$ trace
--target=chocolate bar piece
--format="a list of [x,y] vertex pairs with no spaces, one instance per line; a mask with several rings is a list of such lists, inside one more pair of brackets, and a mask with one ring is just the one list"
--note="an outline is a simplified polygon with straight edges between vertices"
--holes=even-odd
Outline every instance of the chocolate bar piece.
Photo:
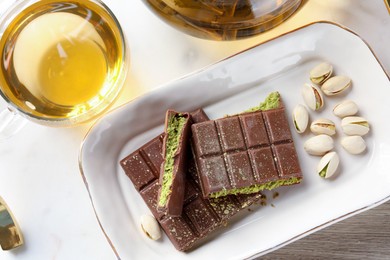
[[298,184],[302,178],[301,170],[283,105],[280,99],[276,108],[264,111],[250,112],[206,122],[192,124],[193,144],[193,150],[197,158],[196,162],[199,170],[199,175],[202,192],[204,197],[218,197],[230,194],[248,194],[266,189],[272,189],[284,185]]
[[[187,151],[189,155],[185,184],[185,189],[182,215],[175,217],[163,214],[157,210],[157,197],[159,190],[159,185],[158,180],[160,172],[160,167],[163,162],[163,158],[161,154],[164,134],[161,134],[122,160],[120,163],[126,174],[130,179],[155,217],[158,221],[176,249],[183,251],[188,251],[203,238],[207,236],[214,230],[219,227],[224,226],[233,215],[261,199],[261,194],[242,195],[234,196],[234,195],[218,198],[204,199],[201,193],[198,178],[198,173],[194,159],[190,150]],[[191,113],[192,120],[196,123],[208,120],[208,118],[202,109]]]
[[165,127],[165,134],[163,140],[163,148],[162,153],[164,160],[160,170],[160,189],[158,195],[158,210],[170,216],[180,216],[182,211],[185,188],[185,179],[187,155],[191,123],[192,123],[189,113],[179,113],[169,109],[166,114]]

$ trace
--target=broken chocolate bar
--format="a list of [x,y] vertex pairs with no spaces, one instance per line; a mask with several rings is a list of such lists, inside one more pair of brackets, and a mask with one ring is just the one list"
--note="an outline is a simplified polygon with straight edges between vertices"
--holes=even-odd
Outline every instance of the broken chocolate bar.
[[[163,214],[157,210],[157,196],[159,189],[159,185],[158,180],[160,172],[160,167],[163,162],[163,158],[161,154],[162,150],[164,134],[161,134],[129,155],[120,162],[123,169],[132,182],[155,217],[158,221],[176,249],[183,251],[188,251],[202,239],[209,235],[216,228],[224,226],[232,216],[256,202],[260,201],[261,197],[261,193],[248,195],[228,196],[222,198],[204,199],[201,193],[198,178],[198,173],[190,149],[187,151],[189,155],[188,159],[187,174],[185,181],[185,191],[182,216],[174,217]],[[209,120],[203,110],[198,110],[190,114],[194,123]]]
[[158,210],[170,216],[180,216],[182,211],[185,188],[185,179],[187,155],[191,122],[190,114],[186,113],[179,113],[169,109],[166,114],[165,127],[165,133],[163,141],[163,148],[162,153],[164,160],[160,170],[160,178],[159,182],[160,186],[160,190],[158,194]]
[[266,189],[270,190],[279,186],[299,183],[302,178],[301,170],[283,105],[279,99],[277,108],[264,111],[251,112],[196,124],[192,124],[193,144],[193,150],[196,160],[202,192],[205,198],[225,196],[231,194],[249,194]]

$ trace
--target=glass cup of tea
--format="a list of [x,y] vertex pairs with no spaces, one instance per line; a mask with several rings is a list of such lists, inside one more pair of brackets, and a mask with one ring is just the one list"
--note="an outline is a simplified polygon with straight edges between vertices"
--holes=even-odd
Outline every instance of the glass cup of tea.
[[13,3],[7,11],[0,15],[0,58],[0,95],[6,102],[8,108],[0,114],[0,138],[10,134],[20,127],[25,118],[44,125],[53,126],[72,126],[91,120],[104,112],[119,94],[126,76],[128,63],[127,47],[124,35],[120,25],[114,15],[101,0],[71,0],[67,1],[53,0],[20,0]]
[[272,28],[280,24],[294,13],[301,4],[302,0],[141,0],[158,16],[166,22],[176,28],[186,33],[196,37],[213,40],[233,40],[245,38],[259,34]]

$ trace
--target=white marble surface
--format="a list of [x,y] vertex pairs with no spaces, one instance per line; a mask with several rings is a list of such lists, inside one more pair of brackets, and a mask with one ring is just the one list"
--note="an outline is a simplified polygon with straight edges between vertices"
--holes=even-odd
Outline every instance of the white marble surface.
[[[17,218],[25,237],[25,246],[9,252],[0,251],[0,259],[115,259],[115,256],[100,229],[78,168],[78,154],[80,145],[91,124],[72,128],[62,129],[49,128],[28,122],[18,135],[0,144],[0,195],[5,199]],[[387,48],[390,37],[390,17],[383,1],[347,0],[342,1],[336,0],[311,0],[302,8],[298,14],[275,30],[250,39],[233,42],[215,42],[193,38],[171,28],[157,18],[138,0],[133,1],[121,0],[105,0],[107,4],[117,16],[125,31],[129,43],[131,56],[131,66],[125,86],[120,98],[115,105],[119,105],[161,85],[254,45],[280,33],[315,20],[332,20],[352,29],[367,41],[377,55],[386,70],[390,72],[390,53]],[[5,7],[5,0],[1,0],[0,9]]]

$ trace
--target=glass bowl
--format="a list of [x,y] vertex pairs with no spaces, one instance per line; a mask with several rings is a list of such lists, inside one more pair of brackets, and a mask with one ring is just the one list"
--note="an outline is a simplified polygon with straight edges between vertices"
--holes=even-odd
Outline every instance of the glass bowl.
[[147,6],[163,20],[174,27],[190,35],[201,38],[215,40],[232,40],[244,38],[256,35],[272,28],[280,24],[294,13],[301,4],[301,0],[142,0]]

